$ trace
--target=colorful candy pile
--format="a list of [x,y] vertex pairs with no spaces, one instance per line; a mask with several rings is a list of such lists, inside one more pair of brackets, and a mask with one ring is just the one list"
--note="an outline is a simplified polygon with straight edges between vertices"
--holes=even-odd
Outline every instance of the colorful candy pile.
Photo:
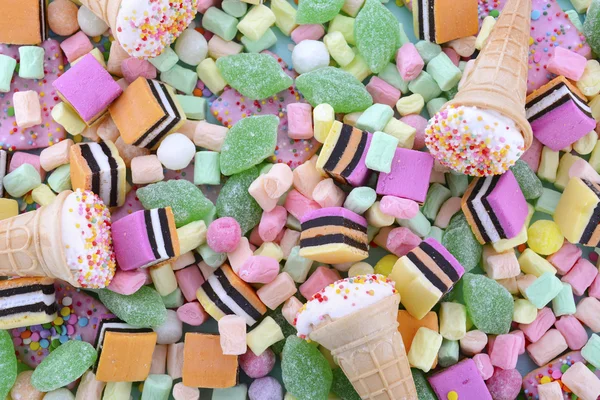
[[330,400],[597,400],[600,396],[600,277],[597,264],[600,245],[600,62],[600,0],[463,0],[457,1],[297,0],[1,0],[0,5],[0,395],[0,399],[63,400],[198,400]]

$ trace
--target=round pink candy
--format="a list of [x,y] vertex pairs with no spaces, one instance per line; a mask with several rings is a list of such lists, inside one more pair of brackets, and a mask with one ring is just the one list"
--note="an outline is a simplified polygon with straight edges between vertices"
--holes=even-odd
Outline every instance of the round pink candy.
[[212,250],[219,253],[224,253],[233,252],[238,246],[242,234],[240,226],[234,218],[228,217],[224,217],[215,220],[209,225],[207,233],[207,243]]
[[262,283],[266,284],[271,282],[278,276],[280,267],[277,260],[273,258],[264,256],[250,256],[244,263],[237,273],[240,278],[246,282],[251,283]]
[[395,217],[401,219],[410,219],[414,217],[418,214],[419,210],[419,205],[414,201],[393,196],[384,196],[380,202],[380,210],[384,213]]
[[248,390],[248,396],[250,400],[283,400],[283,390],[281,384],[275,378],[271,377],[263,377],[252,382]]
[[413,149],[418,150],[422,149],[425,145],[425,130],[427,126],[428,122],[425,118],[417,114],[412,114],[401,118],[401,121],[411,126],[416,129],[415,137],[413,147]]
[[270,373],[274,366],[276,361],[275,355],[271,349],[264,351],[260,356],[256,356],[249,348],[247,352],[239,357],[239,364],[243,371],[251,378],[261,378]]
[[494,373],[491,378],[486,381],[486,385],[491,395],[493,400],[512,400],[516,399],[520,391],[522,383],[522,378],[520,374],[516,369],[504,370],[499,368],[495,368]]

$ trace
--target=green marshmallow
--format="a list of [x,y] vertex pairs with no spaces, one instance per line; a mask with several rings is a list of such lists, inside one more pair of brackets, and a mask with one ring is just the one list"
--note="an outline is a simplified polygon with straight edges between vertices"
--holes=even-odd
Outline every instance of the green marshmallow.
[[205,120],[206,116],[207,103],[205,98],[194,96],[175,95],[183,109],[187,119],[194,120]]
[[439,97],[433,99],[428,102],[426,106],[428,114],[432,116],[438,113],[441,109],[448,101],[449,100],[443,97]]
[[459,354],[459,343],[457,340],[453,340],[443,339],[442,344],[438,352],[438,362],[441,367],[445,368],[453,365],[458,362]]
[[442,205],[447,200],[451,197],[451,191],[444,186],[438,183],[433,183],[430,187],[427,194],[425,203],[421,209],[421,211],[425,217],[432,221],[434,220]]
[[585,346],[581,350],[581,354],[584,359],[591,364],[597,369],[600,368],[600,337],[595,333],[591,335],[591,336]]
[[239,0],[224,0],[221,5],[222,10],[228,14],[235,18],[240,18],[244,16],[247,12],[248,4]]
[[551,189],[543,188],[541,196],[537,200],[535,204],[535,210],[541,212],[548,214],[553,216],[561,196],[561,193]]
[[428,234],[431,229],[431,224],[425,215],[420,211],[419,211],[416,216],[411,219],[397,219],[398,224],[403,227],[409,228],[413,233],[422,238]]
[[401,47],[405,44],[411,42],[407,35],[405,31],[402,23],[400,23],[399,26],[400,38],[399,36],[400,41],[399,42]]
[[295,282],[300,283],[305,282],[309,271],[314,261],[303,257],[299,255],[300,247],[295,245],[291,250],[290,254],[287,259],[282,272],[286,272],[292,277]]
[[227,253],[218,253],[213,250],[205,243],[198,247],[197,250],[200,255],[205,263],[212,268],[217,268],[223,264],[227,258]]
[[47,180],[49,186],[55,193],[59,193],[65,190],[69,190],[73,187],[71,186],[70,169],[70,164],[66,164],[59,167],[53,171]]
[[165,308],[170,309],[178,308],[184,304],[184,300],[183,295],[180,289],[178,287],[177,289],[165,296],[161,296],[164,304]]
[[237,32],[237,26],[239,21],[235,18],[229,15],[220,9],[215,7],[210,7],[203,16],[202,21],[202,26],[207,30],[219,36],[226,41],[231,41],[234,39]]
[[167,71],[174,67],[178,62],[179,58],[175,52],[171,47],[166,47],[162,53],[158,56],[154,58],[148,59],[149,62],[156,67],[158,71],[162,73]]
[[444,52],[441,52],[428,62],[426,70],[434,79],[440,88],[444,91],[449,90],[458,84],[462,75],[461,71]]
[[425,239],[429,238],[433,238],[434,239],[440,243],[442,242],[444,233],[444,230],[436,226],[432,226],[429,233],[425,236]]
[[414,93],[420,94],[423,98],[426,103],[433,99],[439,96],[442,92],[442,91],[431,75],[425,71],[422,71],[417,78],[409,83],[409,90]]
[[469,184],[467,175],[457,173],[452,171],[446,174],[446,180],[449,188],[451,192],[452,197],[462,197],[466,190]]
[[376,227],[369,225],[367,227],[367,236],[370,243],[379,232],[380,232],[381,228]]
[[248,389],[246,384],[240,384],[231,388],[219,389],[213,389],[212,400],[246,400],[247,394]]
[[254,41],[245,36],[242,36],[241,41],[245,47],[247,52],[254,53],[259,53],[275,45],[277,41],[277,37],[270,27],[263,35],[260,39]]
[[219,152],[207,151],[201,151],[196,153],[194,167],[194,185],[220,185],[221,176],[219,160],[220,156]]
[[364,214],[374,203],[376,201],[377,195],[374,189],[366,186],[355,188],[349,193],[343,205],[345,208],[358,214]]
[[556,317],[575,314],[576,310],[576,306],[574,297],[571,285],[562,281],[562,289],[558,294],[552,301],[552,308],[554,313]]
[[16,66],[16,60],[11,57],[4,55],[0,55],[0,92],[10,92],[10,86],[13,74],[15,70]]
[[543,308],[558,295],[563,289],[562,283],[552,272],[544,272],[541,276],[534,280],[532,284],[526,289],[526,296],[532,304],[534,304],[539,309]]
[[377,76],[400,91],[403,95],[408,93],[408,82],[404,81],[398,71],[396,64],[392,63],[388,63],[384,68]]
[[430,42],[421,40],[423,41],[416,42],[415,46],[421,57],[424,61],[426,65],[443,51],[440,45]]
[[373,134],[371,143],[366,156],[365,163],[369,169],[381,172],[390,173],[393,159],[400,139],[382,132],[377,131]]
[[19,62],[19,77],[26,79],[44,79],[44,65],[45,51],[42,47],[32,46],[21,46],[19,49],[20,64]]
[[389,105],[376,103],[367,108],[358,119],[355,126],[359,129],[370,132],[382,131],[394,114],[393,109]]
[[11,197],[21,197],[41,184],[41,180],[40,175],[36,169],[30,164],[23,164],[5,176],[3,180],[3,184],[6,191]]
[[571,9],[566,11],[565,12],[565,13],[573,25],[578,31],[583,32],[583,25],[579,17],[579,15],[575,10]]
[[173,379],[169,375],[163,374],[149,374],[144,383],[143,388],[141,399],[144,400],[168,400],[170,395],[173,383]]
[[185,68],[178,65],[174,65],[170,70],[161,73],[160,80],[168,84],[174,88],[191,96],[198,80],[198,76],[196,72]]

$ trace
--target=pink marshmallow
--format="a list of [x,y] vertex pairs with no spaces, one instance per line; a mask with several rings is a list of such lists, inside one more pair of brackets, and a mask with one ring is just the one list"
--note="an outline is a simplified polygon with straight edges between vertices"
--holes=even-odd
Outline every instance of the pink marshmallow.
[[289,229],[285,229],[283,236],[279,244],[281,249],[283,253],[283,258],[286,259],[289,257],[292,248],[299,245],[300,236],[300,232]]
[[299,288],[300,293],[307,299],[311,299],[313,295],[330,284],[335,282],[341,279],[339,272],[334,269],[331,269],[324,266],[319,266],[313,273]]
[[109,52],[109,56],[106,69],[112,75],[122,78],[123,74],[121,68],[122,61],[130,57],[128,53],[124,50],[117,40],[113,41]]
[[312,138],[314,134],[312,120],[312,108],[310,104],[306,103],[292,103],[287,105],[288,125],[288,136],[292,139],[308,139]]
[[193,301],[185,304],[181,306],[177,309],[177,316],[182,322],[191,326],[199,326],[210,318],[209,314],[205,311],[201,304],[197,301]]
[[300,25],[291,32],[291,38],[293,42],[297,44],[304,40],[318,40],[324,36],[325,32],[324,27],[320,24],[310,24],[306,25]]
[[483,268],[489,278],[497,280],[510,278],[518,276],[520,273],[520,265],[513,249],[507,251],[502,253],[497,253],[490,244],[483,247]]
[[69,138],[58,143],[46,148],[40,153],[39,160],[40,165],[42,169],[46,171],[50,171],[62,165],[69,163],[70,156],[69,155],[70,148],[73,144],[73,141]]
[[130,84],[134,81],[139,77],[142,77],[148,79],[155,79],[157,75],[157,70],[151,63],[146,60],[139,59],[134,57],[126,58],[122,63],[121,68],[124,79]]
[[263,256],[250,256],[244,263],[237,273],[240,278],[246,282],[251,283],[264,283],[264,284],[272,282],[278,275],[280,266],[277,260],[271,257]]
[[577,81],[581,78],[584,72],[587,61],[585,57],[566,48],[556,46],[554,49],[554,53],[547,65],[547,69],[548,71],[557,75],[562,75],[569,79]]
[[41,166],[40,160],[40,156],[33,154],[22,152],[14,152],[10,161],[9,172],[13,171],[19,167],[24,164],[29,164],[33,166],[37,170],[40,175],[42,181],[45,181],[46,172]]
[[246,259],[252,256],[253,252],[250,247],[249,241],[246,237],[242,237],[236,249],[232,252],[227,253],[228,258],[231,268],[237,273],[244,263],[245,263]]
[[297,290],[295,283],[291,276],[287,272],[282,272],[271,282],[263,286],[257,290],[257,294],[260,299],[266,306],[272,310],[274,310],[285,301],[295,294]]
[[220,37],[215,34],[208,42],[208,55],[216,60],[220,58],[241,53],[243,50],[243,46],[238,43],[234,41],[226,41]]
[[443,203],[439,210],[434,222],[434,225],[442,229],[446,229],[449,224],[450,219],[461,209],[461,198],[457,197],[451,197]]
[[167,374],[173,379],[178,379],[182,377],[183,362],[184,356],[184,343],[177,343],[173,344],[169,344],[167,352]]
[[592,297],[588,297],[583,299],[577,304],[575,316],[577,319],[587,326],[594,332],[600,332],[600,301]]
[[419,150],[425,147],[425,130],[428,124],[428,120],[420,115],[416,114],[412,114],[401,118],[400,121],[405,123],[416,129],[415,137],[413,147],[414,150]]
[[430,178],[430,183],[439,183],[443,185],[447,184],[446,183],[445,178],[445,173],[441,171],[436,171],[435,169],[431,171]]
[[527,351],[531,359],[540,367],[546,364],[566,350],[567,350],[568,346],[562,334],[556,329],[551,329],[542,336],[540,340],[527,346]]
[[409,228],[403,227],[399,227],[391,230],[388,235],[386,245],[387,249],[394,254],[399,257],[401,257],[407,254],[421,243],[421,238],[414,234]]
[[165,374],[166,368],[167,352],[168,348],[166,344],[157,344],[154,349],[152,357],[152,361],[150,369],[150,374]]
[[193,264],[195,264],[198,262],[196,258],[197,253],[193,251],[190,251],[180,255],[174,262],[171,262],[172,269],[175,271],[182,269]]
[[419,205],[415,201],[398,197],[392,196],[383,196],[381,200],[379,205],[381,212],[399,219],[411,219],[417,215],[419,211]]
[[312,195],[313,199],[323,208],[330,207],[341,207],[343,204],[346,196],[342,189],[341,189],[334,183],[333,179],[329,178],[319,182],[315,188]]
[[521,346],[518,353],[519,355],[524,354],[525,350],[525,337],[523,332],[519,330],[514,330],[516,331],[511,331],[510,334],[518,336],[520,339]]
[[532,170],[532,171],[537,173],[541,159],[541,155],[543,144],[538,140],[534,137],[531,145],[529,149],[521,156],[521,160],[525,161],[529,166]]
[[489,379],[493,375],[494,369],[493,365],[491,364],[490,357],[484,353],[474,355],[473,360],[474,361],[478,371],[483,379],[485,380]]
[[297,314],[304,304],[299,300],[293,296],[284,302],[282,309],[282,314],[288,323],[293,326]]
[[565,338],[568,346],[571,350],[579,350],[587,343],[588,337],[584,327],[578,319],[571,315],[564,315],[555,324],[556,329],[558,329]]
[[190,302],[196,300],[196,293],[198,289],[205,281],[205,280],[199,268],[195,265],[190,265],[189,267],[185,268],[175,271],[175,275],[180,289],[186,301]]
[[388,247],[387,246],[387,242],[390,232],[394,229],[393,226],[387,226],[389,227],[384,227],[380,229],[376,236],[374,237],[373,241],[376,245],[385,249],[389,251]]
[[254,180],[248,189],[249,194],[254,198],[261,208],[265,211],[270,211],[274,209],[279,199],[270,197],[265,189],[265,183],[266,175],[261,175],[256,179]]
[[414,80],[422,71],[425,64],[415,45],[411,43],[405,43],[398,51],[396,55],[396,66],[403,80],[408,81]]
[[591,285],[598,274],[598,269],[590,262],[586,259],[580,258],[566,275],[562,277],[561,281],[568,283],[572,286],[573,293],[578,296],[582,296],[587,288]]
[[374,103],[384,104],[388,105],[393,108],[394,108],[397,102],[401,96],[401,92],[396,88],[377,76],[373,76],[370,80],[366,87],[367,91],[371,94]]
[[562,383],[570,389],[572,393],[576,395],[578,399],[585,400],[596,400],[600,395],[600,379],[582,362],[577,362],[565,371],[561,378]]
[[200,14],[204,14],[209,8],[214,6],[215,7],[219,5],[220,5],[221,1],[217,0],[198,0],[198,7],[197,9]]
[[233,218],[229,217],[224,217],[214,220],[209,226],[207,232],[207,244],[212,250],[218,253],[225,253],[233,252],[237,247],[240,241],[242,234],[239,223]]
[[123,271],[118,268],[108,288],[110,291],[124,295],[130,295],[138,291],[143,286],[146,284],[149,274],[146,269],[137,269],[130,271]]
[[449,47],[444,47],[442,50],[448,57],[452,62],[454,65],[458,67],[461,57],[453,48]]
[[588,291],[588,295],[595,298],[600,299],[600,274],[598,274],[594,280]]
[[600,183],[600,176],[590,164],[586,161],[584,159],[578,158],[572,165],[569,170],[569,177],[571,178],[576,177],[587,180],[592,181],[590,182]]
[[488,339],[487,335],[483,332],[479,330],[473,330],[466,333],[464,337],[460,339],[460,349],[463,354],[470,356],[481,353],[487,344],[488,343]]
[[287,212],[285,208],[281,206],[277,206],[271,211],[267,212],[263,212],[258,228],[258,232],[261,239],[265,242],[273,242],[285,226],[287,218]]
[[495,366],[504,369],[513,369],[517,366],[518,355],[521,345],[521,340],[519,336],[508,334],[503,334],[496,337],[493,350],[490,354],[490,362]]
[[314,158],[307,161],[296,168],[293,172],[293,186],[298,192],[310,199],[312,199],[312,195],[314,190],[317,185],[323,178],[319,171],[316,168],[316,159]]
[[218,329],[220,337],[220,343],[222,351],[224,355],[241,355],[245,353],[247,349],[246,336],[246,323],[244,318],[236,315],[227,315],[218,320]]
[[299,220],[307,213],[321,208],[321,206],[316,202],[306,197],[296,190],[291,190],[288,194],[285,201],[284,206],[289,213]]
[[556,318],[550,308],[545,307],[538,311],[536,319],[532,323],[528,324],[519,324],[519,328],[524,334],[530,342],[534,343],[538,341],[554,324],[556,322]]
[[264,240],[260,237],[259,230],[259,226],[255,226],[252,230],[248,238],[250,243],[251,244],[255,246],[260,247],[264,242]]
[[547,257],[547,259],[557,270],[559,275],[563,275],[567,274],[579,259],[582,255],[582,250],[576,244],[572,244],[565,240],[562,247],[555,253]]
[[74,61],[93,50],[94,47],[88,37],[81,31],[80,31],[61,42],[60,46],[67,59],[70,63]]
[[286,193],[291,187],[293,183],[293,173],[290,167],[284,163],[277,163],[272,166],[268,173],[264,174],[263,183],[262,181],[264,191],[270,199],[278,199]]

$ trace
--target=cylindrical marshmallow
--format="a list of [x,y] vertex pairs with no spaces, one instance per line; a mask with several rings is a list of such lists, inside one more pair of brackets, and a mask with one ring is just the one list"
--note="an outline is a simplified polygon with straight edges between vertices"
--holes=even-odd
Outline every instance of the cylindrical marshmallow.
[[315,187],[312,194],[312,198],[323,208],[330,207],[341,207],[343,204],[346,196],[342,189],[341,189],[334,183],[333,179],[329,178],[319,182]]
[[309,139],[313,137],[312,108],[309,103],[292,103],[287,105],[288,125],[288,136],[293,139]]

